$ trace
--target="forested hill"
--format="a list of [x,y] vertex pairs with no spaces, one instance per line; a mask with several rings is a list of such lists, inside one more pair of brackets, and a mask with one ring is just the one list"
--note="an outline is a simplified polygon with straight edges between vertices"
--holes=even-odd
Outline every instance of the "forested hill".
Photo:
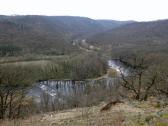
[[127,24],[121,27],[109,30],[103,33],[98,34],[90,38],[90,41],[101,44],[110,43],[125,43],[140,44],[144,44],[148,43],[150,44],[155,43],[159,44],[160,43],[164,43],[168,42],[168,20],[159,20],[161,21],[145,22],[137,22],[129,24]]
[[133,23],[136,21],[123,21],[109,20],[97,20],[102,26],[103,24],[103,28],[104,27],[108,30],[109,30],[120,27],[124,25]]
[[68,53],[72,51],[76,50],[76,48],[72,46],[70,42],[74,39],[79,38],[83,38],[102,32],[106,31],[108,29],[114,28],[115,24],[115,27],[119,27],[122,23],[117,24],[113,22],[107,24],[107,23],[103,25],[103,22],[91,19],[84,17],[62,16],[30,16],[32,15],[26,16],[5,16],[1,15],[0,18],[0,51],[1,55],[14,55],[20,53],[20,52],[25,53],[34,53],[57,54],[61,54]]

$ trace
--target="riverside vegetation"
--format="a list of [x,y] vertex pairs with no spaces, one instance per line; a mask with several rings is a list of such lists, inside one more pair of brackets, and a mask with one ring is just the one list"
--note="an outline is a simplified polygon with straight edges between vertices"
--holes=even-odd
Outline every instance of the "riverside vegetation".
[[[51,61],[42,67],[43,66],[29,64],[23,65],[1,64],[1,86],[0,95],[1,101],[0,105],[1,115],[1,119],[13,119],[10,121],[2,121],[1,124],[6,125],[37,125],[97,125],[97,120],[101,121],[100,125],[149,125],[155,124],[159,126],[162,125],[167,125],[167,99],[168,95],[167,78],[167,69],[166,67],[167,61],[161,58],[159,62],[157,57],[152,56],[148,57],[144,56],[133,55],[120,59],[130,68],[131,74],[127,75],[127,76],[122,73],[120,79],[112,89],[108,91],[101,88],[94,87],[89,89],[92,93],[82,97],[78,94],[70,98],[68,103],[52,104],[45,102],[45,106],[40,109],[38,104],[30,97],[26,95],[28,90],[33,86],[33,84],[39,80],[60,79],[85,80],[89,78],[92,79],[106,75],[107,65],[105,59],[102,58],[94,53],[94,58],[91,58],[92,54],[85,54],[73,57],[73,58],[56,61]],[[108,110],[102,113],[100,109],[106,104],[102,101],[109,102],[113,100],[119,99],[123,102],[112,106],[112,110]],[[59,112],[63,109],[69,109],[72,108],[76,108],[77,109],[62,111],[65,118],[59,117]],[[48,99],[47,94],[43,94],[43,98]],[[58,109],[48,109],[54,105]],[[43,112],[50,112],[43,116]],[[129,112],[133,114],[129,116],[126,116]],[[42,119],[39,124],[38,119]],[[112,77],[116,77],[115,73]],[[43,102],[39,103],[43,106]],[[131,111],[131,109],[135,109],[135,111]],[[50,111],[58,111],[53,113]],[[33,121],[30,117],[33,116]],[[18,119],[18,122],[13,121]]]

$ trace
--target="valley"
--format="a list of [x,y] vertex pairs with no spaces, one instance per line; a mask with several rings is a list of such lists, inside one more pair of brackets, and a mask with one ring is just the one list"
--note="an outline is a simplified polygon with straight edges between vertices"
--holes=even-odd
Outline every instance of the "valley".
[[[68,16],[42,16],[38,15],[10,16],[0,15],[0,126],[65,126],[112,126],[167,126],[168,102],[168,89],[167,80],[168,70],[167,66],[168,62],[168,31],[168,20],[162,20],[145,22],[127,21],[103,20],[91,19],[86,17]],[[107,109],[102,111],[103,106]]]

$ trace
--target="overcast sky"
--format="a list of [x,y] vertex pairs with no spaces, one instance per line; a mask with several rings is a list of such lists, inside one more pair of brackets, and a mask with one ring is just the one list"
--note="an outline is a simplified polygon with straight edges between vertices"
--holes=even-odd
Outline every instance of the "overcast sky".
[[99,19],[104,19],[125,20],[130,20],[145,21],[161,19],[168,19],[168,0],[0,0],[0,15],[15,15],[13,14],[22,15],[51,15],[55,16],[60,15],[79,16],[90,17],[88,18]]

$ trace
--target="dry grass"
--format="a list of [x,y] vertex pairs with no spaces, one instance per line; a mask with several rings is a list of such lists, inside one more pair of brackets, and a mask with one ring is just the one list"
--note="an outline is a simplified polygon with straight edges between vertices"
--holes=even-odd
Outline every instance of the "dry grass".
[[32,117],[27,119],[21,120],[5,121],[1,122],[0,126],[168,126],[168,106],[164,107],[157,108],[152,104],[148,104],[151,102],[149,101],[145,102],[127,101],[128,102],[118,104],[114,106],[112,106],[110,110],[103,112],[99,110],[107,103],[101,103],[100,105],[91,107],[73,109],[59,112],[53,112],[35,116]]
[[45,65],[52,62],[53,61],[60,61],[71,57],[72,56],[74,55],[63,55],[53,56],[37,55],[28,55],[26,56],[10,57],[1,57],[0,60],[0,64],[5,65]]
[[52,62],[48,60],[38,60],[36,61],[20,61],[18,62],[6,63],[2,65],[12,65],[25,66],[39,66],[39,65],[44,67],[45,66],[49,64],[50,63]]

